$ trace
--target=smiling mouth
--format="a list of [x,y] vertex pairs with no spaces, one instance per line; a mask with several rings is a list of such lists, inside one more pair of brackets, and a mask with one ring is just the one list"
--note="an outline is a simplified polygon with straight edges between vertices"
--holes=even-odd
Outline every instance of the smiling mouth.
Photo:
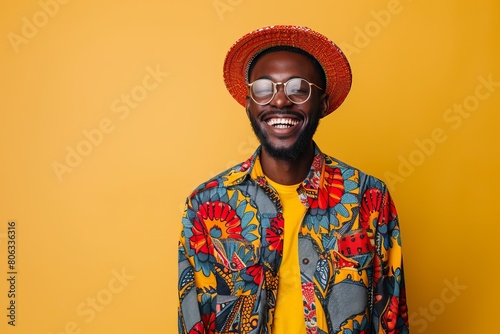
[[271,118],[265,121],[268,125],[278,129],[283,129],[292,127],[298,124],[299,122],[298,120],[289,118]]

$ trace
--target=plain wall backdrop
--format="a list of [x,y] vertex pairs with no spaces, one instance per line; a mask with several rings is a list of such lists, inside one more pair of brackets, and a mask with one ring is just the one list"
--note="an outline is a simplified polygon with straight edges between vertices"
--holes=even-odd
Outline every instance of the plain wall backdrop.
[[[177,333],[177,242],[184,199],[195,186],[222,170],[249,157],[258,145],[242,107],[233,100],[223,85],[222,66],[226,52],[236,39],[256,28],[276,24],[305,25],[328,36],[344,50],[353,68],[353,87],[343,106],[321,122],[316,139],[322,150],[387,182],[400,214],[411,329],[413,333],[490,333],[495,326],[499,295],[495,271],[498,261],[496,211],[498,204],[500,73],[500,6],[498,1],[405,0],[349,1],[325,0],[310,1],[224,0],[171,1],[13,0],[2,2],[0,13],[1,58],[0,67],[0,290],[0,332],[36,334]],[[8,222],[16,221],[15,297],[9,297]],[[8,325],[11,301],[15,301],[15,326]]]

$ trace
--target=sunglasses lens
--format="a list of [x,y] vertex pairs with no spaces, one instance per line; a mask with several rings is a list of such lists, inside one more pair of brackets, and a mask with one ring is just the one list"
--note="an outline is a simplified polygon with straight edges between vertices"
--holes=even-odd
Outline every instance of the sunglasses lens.
[[285,92],[288,97],[292,102],[297,103],[304,103],[309,98],[310,94],[310,87],[309,83],[305,80],[300,78],[292,78],[287,82]]
[[257,103],[267,104],[272,98],[274,94],[274,90],[273,83],[271,80],[267,79],[259,79],[255,81],[254,81],[251,87],[251,90],[252,96]]

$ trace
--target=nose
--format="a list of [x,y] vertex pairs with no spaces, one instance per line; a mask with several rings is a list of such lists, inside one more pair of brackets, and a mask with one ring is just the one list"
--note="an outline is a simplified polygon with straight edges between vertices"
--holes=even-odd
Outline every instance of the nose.
[[282,108],[286,106],[290,106],[292,103],[288,98],[285,93],[284,87],[283,83],[276,86],[277,91],[274,97],[270,102],[269,104],[277,108]]

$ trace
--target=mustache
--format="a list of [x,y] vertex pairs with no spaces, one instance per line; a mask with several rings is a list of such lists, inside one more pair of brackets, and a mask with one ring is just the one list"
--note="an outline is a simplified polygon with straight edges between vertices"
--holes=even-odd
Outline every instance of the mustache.
[[293,116],[297,118],[303,119],[303,115],[300,113],[296,111],[291,110],[288,108],[272,108],[270,109],[262,112],[259,116],[260,119],[265,118],[267,118],[271,116]]

